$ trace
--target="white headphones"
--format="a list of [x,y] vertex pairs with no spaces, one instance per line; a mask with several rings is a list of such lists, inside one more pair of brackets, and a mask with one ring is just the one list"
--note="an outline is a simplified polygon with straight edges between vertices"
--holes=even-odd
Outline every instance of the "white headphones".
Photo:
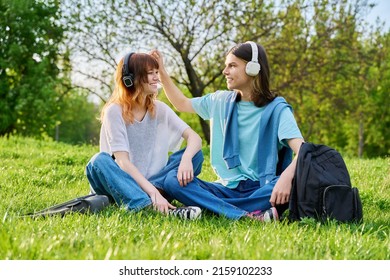
[[247,41],[246,43],[248,43],[251,45],[252,51],[252,57],[251,61],[248,62],[245,69],[246,74],[250,76],[257,76],[259,73],[261,69],[261,67],[258,61],[258,51],[257,44],[251,41]]

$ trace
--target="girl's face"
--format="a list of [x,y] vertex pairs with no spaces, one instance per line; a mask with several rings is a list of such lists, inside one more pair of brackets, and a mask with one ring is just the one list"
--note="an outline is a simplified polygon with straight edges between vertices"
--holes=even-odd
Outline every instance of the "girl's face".
[[225,67],[222,73],[225,77],[227,81],[227,85],[228,89],[233,90],[238,90],[243,96],[247,92],[251,93],[251,77],[245,73],[246,62],[244,60],[240,59],[231,53],[229,53],[226,58],[225,63]]
[[159,79],[158,74],[158,70],[156,69],[149,69],[147,72],[147,83],[144,83],[143,86],[145,94],[150,95],[152,95],[157,94],[158,90]]

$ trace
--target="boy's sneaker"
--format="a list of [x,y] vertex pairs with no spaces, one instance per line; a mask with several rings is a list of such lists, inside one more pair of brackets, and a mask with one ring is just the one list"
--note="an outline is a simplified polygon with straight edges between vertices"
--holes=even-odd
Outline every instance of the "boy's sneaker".
[[264,222],[278,221],[279,220],[279,216],[277,211],[275,207],[271,207],[271,208],[265,211],[266,212],[256,211],[252,212],[247,214],[247,217]]
[[175,209],[173,209],[169,210],[169,215],[171,215],[185,219],[193,220],[199,218],[201,215],[201,210],[199,207],[193,206],[189,206],[185,207],[178,207]]

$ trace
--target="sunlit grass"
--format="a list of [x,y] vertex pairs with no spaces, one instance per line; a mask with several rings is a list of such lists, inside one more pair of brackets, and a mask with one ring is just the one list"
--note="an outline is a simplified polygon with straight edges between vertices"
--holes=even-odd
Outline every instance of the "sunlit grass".
[[[89,159],[99,148],[91,146],[73,146],[52,142],[37,141],[30,139],[12,137],[8,139],[0,137],[0,259],[23,260],[58,260],[62,259],[79,260],[130,259],[182,260],[255,259],[293,259],[300,260],[311,259],[386,260],[390,259],[389,225],[390,217],[389,158],[367,159],[346,158],[346,162],[350,172],[353,185],[359,188],[362,199],[364,212],[364,224],[339,224],[332,222],[321,224],[309,219],[294,223],[283,222],[264,224],[249,220],[233,221],[204,212],[201,219],[193,221],[185,221],[148,210],[135,213],[131,213],[122,208],[111,206],[99,213],[90,215],[74,214],[58,217],[32,219],[20,216],[88,193],[89,186],[83,170]],[[208,162],[208,152],[205,148],[205,163],[201,177],[208,180],[215,179]]]

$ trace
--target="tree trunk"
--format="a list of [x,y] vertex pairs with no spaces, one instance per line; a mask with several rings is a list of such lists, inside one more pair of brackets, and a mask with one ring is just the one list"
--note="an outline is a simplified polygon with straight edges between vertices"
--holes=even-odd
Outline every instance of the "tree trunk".
[[359,141],[358,148],[358,156],[360,159],[363,155],[364,141],[364,130],[363,117],[363,113],[360,113],[359,128],[359,133],[358,137]]
[[199,119],[202,130],[203,133],[206,141],[208,145],[209,143],[210,145],[210,127],[208,123],[209,122],[207,122],[200,117],[199,118]]

